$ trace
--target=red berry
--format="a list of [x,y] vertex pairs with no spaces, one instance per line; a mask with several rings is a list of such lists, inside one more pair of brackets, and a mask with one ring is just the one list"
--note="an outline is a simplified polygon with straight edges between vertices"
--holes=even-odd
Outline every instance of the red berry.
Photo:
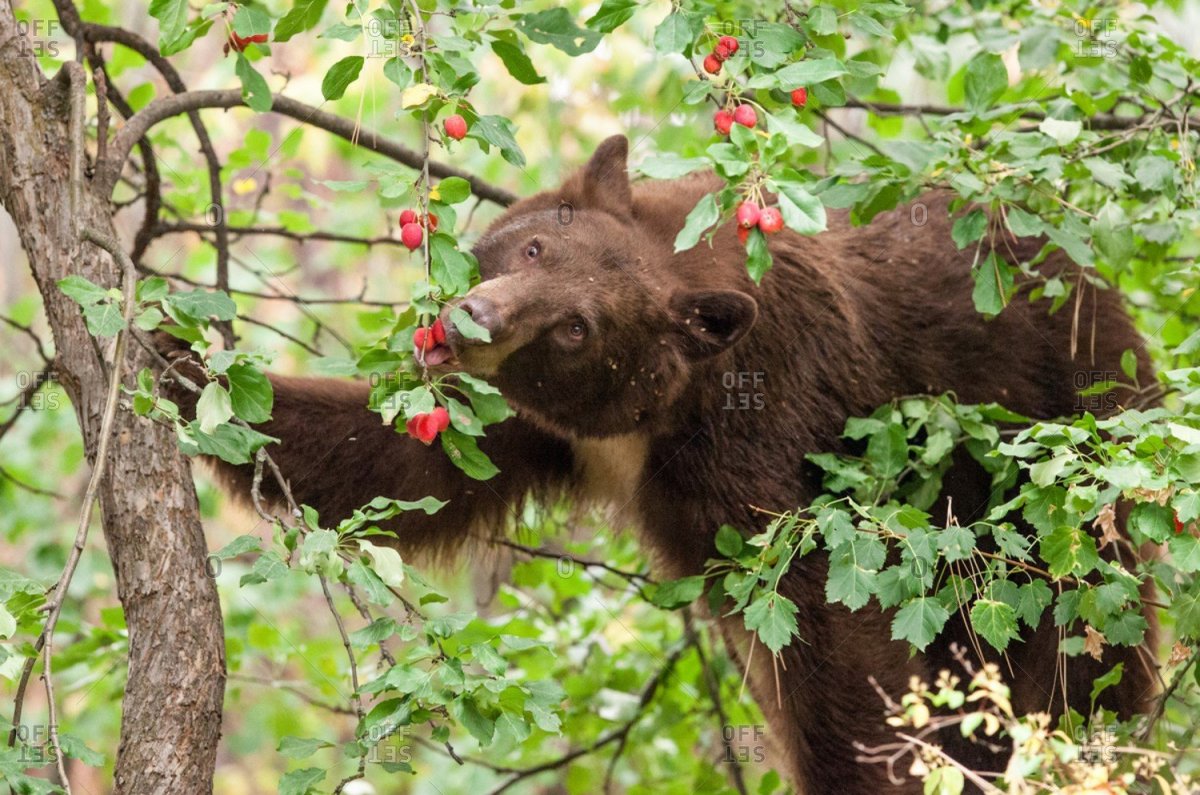
[[733,115],[733,121],[748,128],[754,128],[758,120],[756,112],[752,106],[747,104],[742,104],[735,109]]
[[747,200],[742,202],[739,206],[736,212],[736,217],[738,225],[748,229],[757,225],[760,217],[760,209],[755,202]]
[[420,222],[422,226],[427,226],[430,232],[436,232],[438,224],[437,215],[427,214]]
[[441,429],[439,427],[439,421],[435,419],[433,413],[421,413],[406,422],[406,430],[409,435],[427,445],[431,444]]
[[447,409],[438,405],[430,414],[431,422],[438,432],[446,430],[450,424],[450,418]]
[[732,36],[727,35],[725,36],[721,36],[718,40],[717,46],[722,47],[731,55],[735,54],[738,50],[739,46],[737,38]]
[[416,223],[418,218],[417,214],[412,209],[405,209],[399,215],[399,223],[402,228],[405,224]]
[[772,234],[780,231],[783,227],[783,219],[777,208],[770,207],[762,209],[758,221],[758,228],[765,233]]
[[411,250],[414,250],[421,245],[423,238],[423,234],[421,226],[416,223],[407,223],[402,226],[401,231],[401,243]]
[[444,344],[446,341],[446,336],[444,326],[442,320],[438,317],[429,328],[431,336],[435,344]]
[[798,108],[804,108],[807,102],[807,89],[804,87],[795,88],[791,93],[791,100],[793,105]]
[[723,62],[729,58],[731,54],[727,48],[719,44],[714,49],[712,54],[718,61]]
[[435,340],[429,329],[425,327],[418,327],[413,334],[414,349],[420,359],[420,354],[424,353],[427,349],[435,344]]
[[714,55],[710,54],[703,60],[703,67],[709,74],[717,74],[721,68],[721,61]]
[[466,136],[468,128],[465,120],[460,114],[454,114],[444,119],[444,128],[447,135],[454,140],[461,140]]
[[1174,518],[1175,532],[1177,534],[1182,534],[1184,530],[1184,525],[1176,514]]
[[745,247],[751,231],[749,228],[738,226],[737,231],[738,241]]
[[717,131],[723,135],[728,135],[734,122],[734,117],[732,113],[724,110],[719,110],[714,115],[714,126]]

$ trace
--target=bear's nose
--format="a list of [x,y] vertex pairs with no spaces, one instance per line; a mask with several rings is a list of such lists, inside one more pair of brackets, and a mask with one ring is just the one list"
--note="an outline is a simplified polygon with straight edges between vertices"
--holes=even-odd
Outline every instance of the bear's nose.
[[[496,339],[502,329],[503,324],[499,310],[494,302],[483,296],[468,296],[459,304],[459,308],[468,314],[476,324],[487,330],[492,339]],[[484,344],[483,340],[464,338],[463,341],[468,344]]]

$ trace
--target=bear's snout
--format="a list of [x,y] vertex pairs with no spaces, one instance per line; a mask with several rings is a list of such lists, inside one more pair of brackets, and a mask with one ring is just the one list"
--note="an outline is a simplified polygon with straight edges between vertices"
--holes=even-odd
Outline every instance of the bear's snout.
[[[503,327],[503,321],[498,307],[494,302],[484,296],[468,296],[458,305],[476,324],[485,329],[493,340],[498,337]],[[457,335],[463,345],[484,344],[484,340],[469,338],[461,334]]]

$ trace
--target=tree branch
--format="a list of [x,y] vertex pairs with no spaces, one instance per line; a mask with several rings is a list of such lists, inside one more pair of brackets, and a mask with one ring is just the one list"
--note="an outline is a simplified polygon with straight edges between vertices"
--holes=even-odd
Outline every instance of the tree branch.
[[[111,191],[133,146],[152,126],[165,119],[202,108],[233,108],[245,105],[239,89],[226,90],[198,90],[155,100],[131,118],[110,143],[108,157],[97,165],[96,178],[102,190]],[[415,169],[423,168],[423,160],[420,153],[398,142],[383,138],[373,131],[360,129],[353,120],[343,118],[282,95],[274,95],[271,110],[332,133],[344,139]],[[440,178],[459,177],[468,181],[475,195],[506,207],[517,200],[515,195],[462,170],[442,163],[429,162],[429,173]]]

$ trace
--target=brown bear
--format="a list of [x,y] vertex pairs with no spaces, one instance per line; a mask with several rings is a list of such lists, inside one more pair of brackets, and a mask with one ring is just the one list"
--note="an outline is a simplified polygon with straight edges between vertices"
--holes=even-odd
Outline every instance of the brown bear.
[[[920,198],[927,220],[907,206],[880,215],[864,228],[851,228],[845,213],[832,213],[828,231],[810,238],[784,231],[769,238],[774,265],[758,287],[747,277],[745,252],[731,223],[691,250],[673,254],[673,242],[692,206],[722,182],[711,174],[631,184],[627,174],[627,140],[621,135],[604,141],[586,166],[563,185],[514,204],[487,230],[475,248],[482,279],[458,304],[491,333],[488,344],[462,336],[445,315],[448,347],[429,359],[489,379],[504,392],[517,414],[490,429],[480,445],[501,471],[484,483],[463,477],[437,445],[427,447],[398,433],[367,408],[368,385],[327,379],[274,377],[274,418],[260,429],[281,441],[269,448],[296,497],[332,522],[379,495],[412,500],[430,494],[449,503],[433,517],[414,512],[394,522],[404,548],[449,552],[473,535],[491,535],[528,498],[551,499],[564,493],[606,503],[636,529],[661,578],[702,573],[721,524],[756,533],[768,518],[750,506],[781,512],[805,505],[822,492],[820,475],[804,463],[806,453],[846,450],[841,433],[848,417],[864,415],[896,396],[954,392],[962,402],[997,402],[1028,416],[1051,418],[1074,413],[1078,371],[1119,371],[1122,351],[1144,349],[1115,292],[1082,285],[1082,302],[1096,318],[1095,331],[1073,358],[1071,312],[1048,313],[1048,302],[1018,299],[990,321],[972,307],[971,253],[958,251],[951,241],[948,197],[933,194]],[[862,747],[895,741],[871,678],[887,693],[901,695],[913,674],[933,680],[941,668],[954,668],[948,645],[966,634],[955,618],[926,654],[911,655],[909,644],[891,640],[890,613],[873,604],[856,612],[825,600],[827,558],[816,552],[796,559],[780,587],[799,607],[800,641],[784,649],[778,668],[760,649],[747,679],[767,718],[775,762],[803,793],[920,792],[920,782],[891,783],[883,766],[858,762]],[[1056,683],[1057,630],[1048,619],[1009,650],[1015,709],[1062,713],[1064,689],[1072,707],[1086,714],[1091,679],[1123,660],[1126,677],[1101,700],[1125,716],[1145,709],[1153,688],[1151,675],[1132,649],[1108,647],[1101,662],[1073,657]],[[989,478],[966,464],[945,478],[944,495],[964,525],[989,502]],[[730,375],[751,374],[760,410],[727,410]],[[945,746],[969,766],[1000,769],[1004,760],[947,735]],[[733,656],[745,662],[750,640],[739,615],[717,619]],[[252,469],[218,463],[236,492],[249,493]],[[1041,242],[1014,238],[998,249],[1008,257],[1032,258]],[[1144,352],[1137,367],[1142,384],[1154,378]],[[1041,267],[1072,268],[1057,252]],[[268,477],[263,493],[279,498]]]

